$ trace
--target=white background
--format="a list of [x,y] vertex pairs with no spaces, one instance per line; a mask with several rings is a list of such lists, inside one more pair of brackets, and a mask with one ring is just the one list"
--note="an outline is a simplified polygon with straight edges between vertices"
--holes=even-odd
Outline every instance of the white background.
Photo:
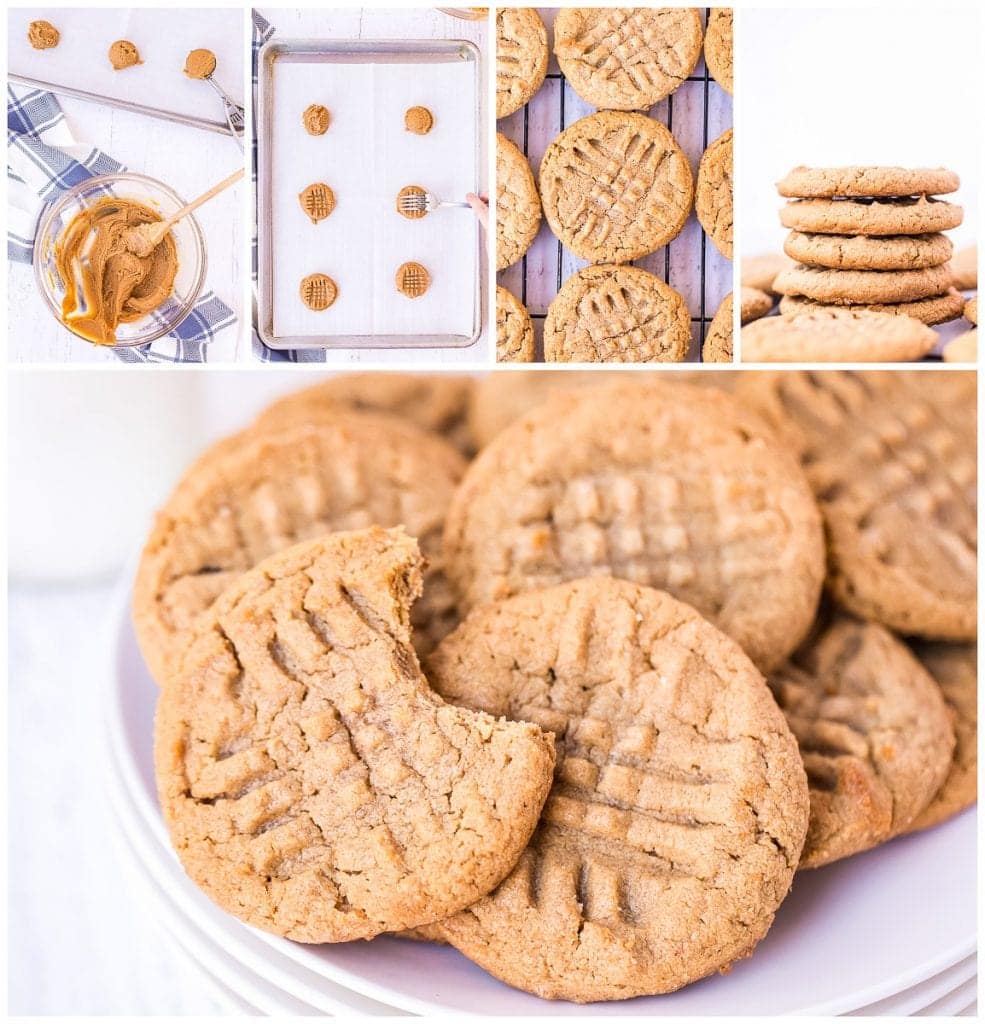
[[[71,132],[79,144],[98,147],[132,171],[160,179],[188,202],[243,164],[244,156],[233,138],[144,116],[87,101],[58,97]],[[248,187],[245,181],[221,193],[194,213],[205,234],[209,266],[205,286],[237,312],[238,323],[219,333],[212,344],[212,359],[232,360],[248,349],[242,303],[248,235],[245,229]],[[115,354],[82,341],[56,321],[38,294],[31,265],[8,264],[8,360],[12,362],[59,362],[118,363]],[[223,13],[229,35],[245,42],[245,12],[235,7]],[[242,77],[230,83],[217,72],[217,77],[234,98],[246,92]],[[29,45],[19,29],[8,41],[13,68],[15,47]],[[133,73],[145,79],[152,69],[148,52],[146,64],[117,74]],[[193,9],[170,12],[192,26],[197,15]],[[218,99],[206,83],[195,83],[205,89],[210,111]],[[121,24],[128,24],[128,10],[118,11]],[[96,74],[88,89],[96,91],[101,74]],[[55,24],[65,28],[66,21],[52,15]],[[11,14],[11,26],[22,21]],[[99,69],[106,56],[99,52]],[[187,80],[181,83],[183,93],[188,88]]]
[[741,9],[737,15],[736,71],[738,106],[736,133],[737,229],[743,253],[780,252],[785,231],[779,224],[778,209],[785,201],[776,194],[775,183],[795,166],[888,165],[953,168],[963,182],[954,200],[965,208],[964,224],[949,234],[957,250],[976,241],[981,125],[981,21],[975,9],[957,10],[926,4],[916,10],[893,7],[842,10],[782,9]]

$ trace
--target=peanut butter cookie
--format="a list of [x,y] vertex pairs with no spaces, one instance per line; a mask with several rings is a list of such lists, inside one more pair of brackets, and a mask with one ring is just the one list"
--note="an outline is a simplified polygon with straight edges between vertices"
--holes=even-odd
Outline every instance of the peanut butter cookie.
[[800,166],[790,171],[777,185],[778,194],[785,197],[817,198],[905,197],[923,195],[934,195],[956,192],[960,185],[958,174],[943,168],[931,169],[916,169],[896,167],[860,167],[812,168]]
[[496,250],[497,270],[502,270],[521,259],[536,237],[541,221],[541,204],[533,174],[525,157],[516,145],[501,133],[497,133],[496,166],[497,199],[496,206]]
[[742,258],[740,269],[740,282],[742,286],[754,288],[764,292],[774,292],[773,282],[779,273],[793,265],[793,261],[782,254],[761,254],[754,256]]
[[722,301],[707,329],[702,348],[702,361],[709,363],[732,363],[734,358],[733,345],[734,296],[731,291]]
[[946,779],[929,804],[910,825],[910,831],[921,830],[941,823],[976,802],[977,796],[977,653],[975,644],[923,643],[914,644],[913,652],[940,687],[946,704],[951,714],[956,740],[952,762]]
[[113,69],[117,71],[129,68],[143,63],[140,57],[139,52],[135,44],[129,40],[121,39],[112,43],[108,52],[108,58]]
[[409,298],[418,298],[424,295],[430,287],[431,279],[428,271],[421,263],[410,261],[400,265],[395,274],[395,286],[397,291]]
[[897,271],[861,270],[832,270],[825,268],[799,265],[778,274],[773,286],[779,294],[804,296],[817,302],[836,305],[898,304],[941,295],[951,287],[952,275],[949,265]]
[[324,105],[315,103],[308,106],[302,114],[302,122],[305,129],[311,136],[321,136],[325,134],[330,124],[330,113]]
[[710,11],[705,35],[704,50],[706,64],[711,75],[729,95],[733,95],[733,10],[729,8],[717,8]]
[[324,311],[332,306],[338,297],[338,288],[334,280],[326,274],[320,273],[314,273],[303,278],[299,287],[299,294],[304,304],[313,311],[318,312]]
[[414,541],[399,530],[372,529],[323,537],[272,556],[234,582],[192,630],[185,666],[161,692],[155,724],[155,761],[161,806],[176,851],[190,877],[220,906],[251,925],[301,942],[342,942],[427,923],[461,910],[483,896],[509,872],[529,840],[550,787],[554,762],[551,738],[532,725],[508,722],[442,703],[423,678],[411,645],[410,605],[421,592],[423,559]]
[[896,303],[834,304],[823,303],[793,295],[786,295],[781,299],[779,310],[784,316],[795,317],[808,313],[825,312],[836,309],[852,312],[871,312],[886,313],[914,318],[930,326],[953,320],[961,315],[964,304],[963,296],[952,287],[942,294],[912,301]]
[[315,224],[328,217],[334,210],[336,203],[335,195],[331,187],[323,183],[314,183],[307,186],[299,195],[299,204],[306,215]]
[[547,998],[589,1002],[673,991],[751,954],[790,888],[809,818],[807,785],[795,741],[758,671],[739,647],[688,607],[659,591],[613,579],[579,580],[479,608],[432,654],[427,676],[438,693],[455,705],[537,724],[554,734],[558,757],[555,781],[536,832],[510,875],[488,897],[430,928],[506,983]]
[[828,555],[827,588],[844,609],[901,633],[933,639],[972,640],[977,634],[977,550],[976,389],[974,372],[922,373],[918,371],[816,371],[808,374],[788,370],[744,375],[736,387],[737,395],[760,410],[801,457],[825,519]]
[[780,209],[780,222],[785,227],[808,233],[875,236],[894,235],[913,235],[939,232],[960,226],[963,218],[962,207],[940,200],[921,196],[914,198],[893,198],[838,200],[834,199],[805,199],[789,202]]
[[402,524],[416,537],[430,562],[423,599],[414,610],[415,638],[424,651],[457,622],[455,602],[441,568],[441,530],[451,495],[465,468],[461,456],[439,437],[397,417],[340,409],[335,416],[323,414],[314,425],[261,434],[248,431],[233,443],[219,442],[220,449],[212,458],[207,452],[185,475],[156,518],[137,571],[133,605],[135,628],[144,656],[154,677],[163,683],[179,663],[190,637],[221,591],[263,559],[298,542],[337,530]]
[[540,168],[540,192],[545,215],[553,232],[575,255],[592,262],[628,263],[667,244],[680,233],[691,209],[694,191],[690,165],[668,128],[643,114],[603,111],[578,120],[562,132],[547,149]]
[[978,277],[978,261],[977,246],[972,246],[961,250],[955,255],[951,263],[955,276],[954,286],[959,290],[964,291],[977,289]]
[[533,326],[529,313],[519,300],[505,288],[497,287],[496,315],[497,329],[497,339],[496,356],[498,362],[519,362],[528,363],[534,361],[535,340]]
[[586,268],[568,278],[550,305],[544,324],[544,354],[548,362],[680,362],[685,359],[690,339],[690,314],[681,295],[654,275],[635,267],[594,266]]
[[732,260],[733,250],[733,130],[729,129],[708,146],[700,161],[697,179],[695,211],[701,225],[718,250],[728,259]]
[[60,32],[53,24],[45,20],[35,20],[30,23],[28,31],[28,39],[31,46],[37,50],[42,50],[56,47],[60,40]]
[[415,106],[408,109],[405,113],[404,120],[405,130],[414,134],[425,135],[430,132],[434,124],[434,118],[432,113],[428,108],[421,106]]
[[274,431],[289,426],[306,426],[315,415],[324,412],[337,413],[340,409],[388,413],[407,419],[421,428],[442,435],[466,456],[475,449],[468,425],[468,407],[474,384],[470,377],[447,373],[392,373],[366,372],[333,375],[310,387],[293,392],[274,402],[259,415],[255,425],[260,430]]
[[916,360],[925,357],[937,343],[937,333],[916,319],[884,313],[855,312],[837,306],[795,317],[770,317],[742,329],[742,362],[891,362]]
[[498,8],[496,14],[496,119],[507,117],[524,106],[543,84],[548,67],[548,46],[546,29],[537,11],[530,8]]
[[977,304],[977,295],[966,303],[964,307],[964,315],[967,320],[977,325],[978,321]]
[[942,357],[945,362],[977,363],[977,328],[961,334],[946,344],[942,353]]
[[907,830],[939,790],[950,769],[956,739],[940,689],[906,646],[880,625],[838,617],[819,631],[768,681],[799,744],[810,788],[810,821],[800,866],[816,868],[875,846]]
[[840,270],[910,270],[947,264],[951,257],[954,246],[944,234],[885,236],[854,236],[811,234],[794,231],[785,238],[784,249],[786,254],[803,264]]
[[803,473],[765,424],[744,406],[716,389],[662,378],[657,381],[615,383],[554,394],[492,440],[470,466],[449,509],[444,538],[445,563],[465,609],[528,590],[589,576],[612,576],[662,588],[692,605],[742,645],[757,664],[772,668],[797,646],[813,620],[824,571],[820,516]]
[[576,8],[561,8],[554,21],[554,51],[567,82],[587,102],[608,110],[643,110],[675,91],[692,72],[701,54],[702,26],[698,10],[683,8]]
[[742,286],[740,290],[740,324],[744,325],[765,316],[772,309],[774,302],[772,295],[767,292],[758,289]]

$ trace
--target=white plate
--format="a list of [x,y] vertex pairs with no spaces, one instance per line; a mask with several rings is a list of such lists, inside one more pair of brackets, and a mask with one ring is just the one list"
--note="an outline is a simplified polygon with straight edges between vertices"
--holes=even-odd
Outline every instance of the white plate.
[[937,1001],[946,997],[969,982],[973,982],[977,975],[977,957],[972,955],[928,979],[887,998],[852,1011],[853,1016],[910,1016],[923,1010]]
[[[900,838],[878,849],[820,870],[800,873],[771,930],[750,959],[735,965],[730,975],[711,977],[670,995],[586,1006],[542,1001],[500,983],[452,949],[386,937],[367,942],[307,947],[232,923],[309,973],[381,1003],[418,1013],[573,1016],[706,1014],[710,1015],[843,1014],[886,999],[931,978],[972,955],[976,948],[976,810],[970,809],[936,829]],[[153,716],[158,690],[143,664],[129,618],[129,591],[123,589],[116,609],[113,657],[106,696],[110,732],[124,778],[152,837],[171,851],[157,809],[151,750]],[[195,922],[210,935],[219,920],[231,923],[181,874],[171,893],[195,907]]]

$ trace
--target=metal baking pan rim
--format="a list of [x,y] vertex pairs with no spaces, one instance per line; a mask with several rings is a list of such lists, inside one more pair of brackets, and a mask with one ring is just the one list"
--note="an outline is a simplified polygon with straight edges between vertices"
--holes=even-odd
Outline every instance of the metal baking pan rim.
[[[477,230],[476,244],[477,258],[472,331],[471,335],[324,335],[278,336],[273,333],[272,282],[269,278],[272,240],[268,231],[271,210],[270,173],[266,152],[269,135],[269,75],[280,52],[309,52],[315,55],[384,52],[400,56],[423,48],[468,55],[465,59],[479,65],[482,53],[473,41],[458,39],[388,40],[332,40],[271,38],[258,52],[257,68],[258,72],[256,121],[257,165],[257,298],[256,321],[258,334],[265,345],[274,350],[414,349],[469,348],[481,338],[484,321],[482,271],[483,233]],[[478,186],[482,143],[481,106],[481,80],[477,80],[475,94],[476,143],[473,158],[473,176]]]
[[16,74],[8,73],[8,79],[13,83],[71,98],[97,103],[118,109],[232,137],[233,134],[226,123],[186,115],[111,97]]

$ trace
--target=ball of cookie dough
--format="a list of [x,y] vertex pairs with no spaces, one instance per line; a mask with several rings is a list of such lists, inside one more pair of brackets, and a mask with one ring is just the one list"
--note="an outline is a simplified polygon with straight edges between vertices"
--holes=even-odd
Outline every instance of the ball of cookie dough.
[[189,51],[184,69],[185,76],[195,79],[205,79],[215,71],[216,65],[216,56],[211,50],[200,48]]
[[109,60],[114,70],[121,70],[143,63],[141,59],[136,45],[130,41],[121,39],[113,42],[108,51]]
[[326,107],[320,104],[311,104],[304,111],[302,117],[303,124],[309,135],[320,136],[326,134],[330,121],[330,113]]
[[31,21],[28,32],[28,39],[32,47],[37,50],[42,50],[56,47],[60,40],[60,33],[58,29],[46,20]]
[[405,129],[409,132],[419,135],[425,135],[430,131],[434,123],[433,115],[428,108],[421,106],[415,106],[408,109],[405,113]]

